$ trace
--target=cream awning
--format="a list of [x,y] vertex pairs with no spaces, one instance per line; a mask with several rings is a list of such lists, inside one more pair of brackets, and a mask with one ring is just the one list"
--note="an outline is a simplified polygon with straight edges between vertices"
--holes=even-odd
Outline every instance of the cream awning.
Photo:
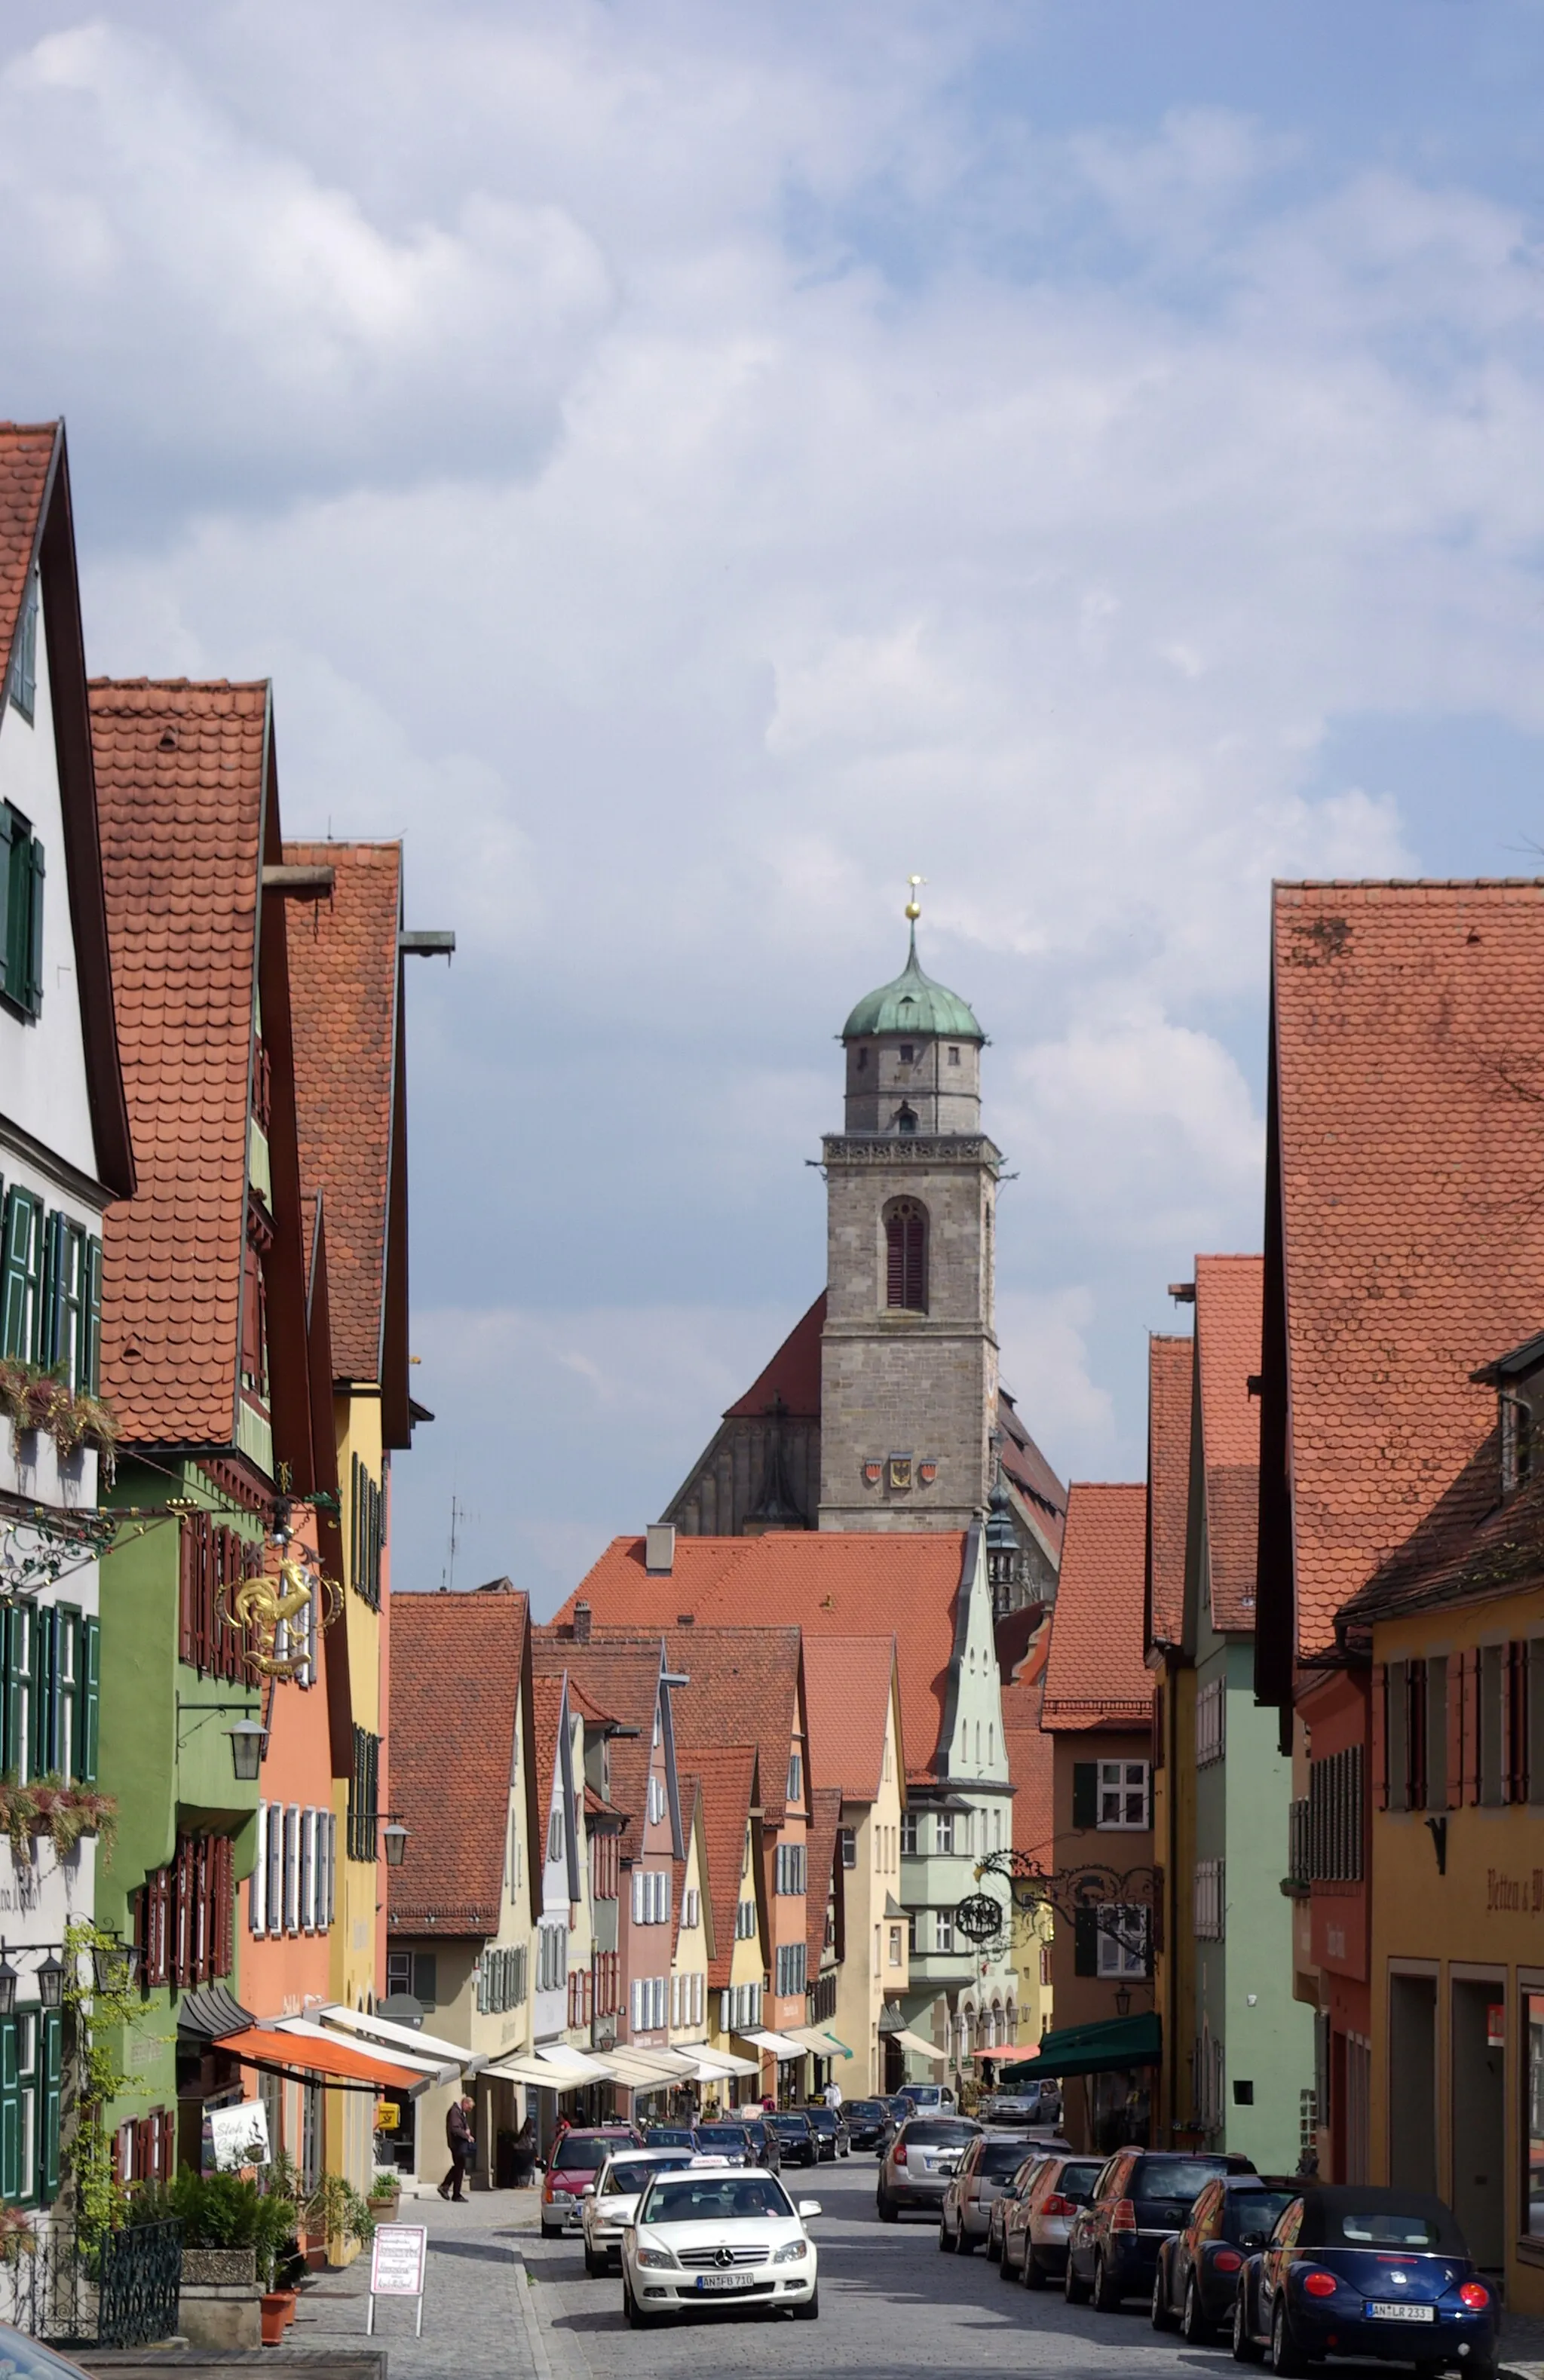
[[595,2058],[565,2043],[537,2047],[536,2056],[539,2061],[563,2072],[569,2078],[561,2087],[573,2087],[575,2082],[589,2082],[612,2079],[604,2066]]
[[469,2049],[427,2032],[348,2008],[345,2004],[326,2004],[315,2011],[316,2022],[426,2057],[452,2063],[464,2071],[477,2070],[487,2060],[475,2056]]
[[789,2027],[789,2037],[801,2043],[808,2049],[818,2056],[828,2058],[838,2055],[850,2058],[852,2055],[850,2049],[830,2032],[818,2026]]
[[808,2052],[806,2044],[790,2035],[767,2031],[747,2031],[739,2036],[754,2046],[772,2055],[782,2063],[804,2057]]
[[754,2077],[760,2073],[760,2061],[741,2058],[730,2052],[713,2047],[703,2046],[694,2051],[697,2065],[697,2080],[706,2081]]
[[[417,2053],[382,2046],[375,2053],[399,2068],[415,2071],[427,2081],[445,2082],[454,2079],[463,2070],[459,2061],[426,2058]],[[306,2019],[291,2017],[270,2020],[270,2029],[296,2036],[299,2039],[342,2044],[344,2037],[340,2033]],[[362,2040],[361,2045],[367,2051],[374,2046]]]
[[651,2090],[685,2078],[686,2070],[679,2064],[665,2065],[656,2054],[623,2046],[595,2053],[597,2059],[614,2078],[629,2088]]
[[904,2050],[938,2063],[945,2063],[945,2052],[935,2044],[924,2039],[908,2029],[900,2029],[883,2037],[894,2042]]

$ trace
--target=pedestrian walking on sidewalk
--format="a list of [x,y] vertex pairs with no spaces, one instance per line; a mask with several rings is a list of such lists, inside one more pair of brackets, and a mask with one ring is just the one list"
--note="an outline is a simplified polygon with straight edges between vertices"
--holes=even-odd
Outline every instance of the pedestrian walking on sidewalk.
[[446,2118],[446,2134],[452,2160],[450,2170],[439,2189],[439,2195],[453,2203],[463,2203],[463,2180],[472,2165],[476,2152],[476,2143],[470,2128],[470,2119],[475,2104],[471,2096],[464,2095],[458,2101],[452,2103]]

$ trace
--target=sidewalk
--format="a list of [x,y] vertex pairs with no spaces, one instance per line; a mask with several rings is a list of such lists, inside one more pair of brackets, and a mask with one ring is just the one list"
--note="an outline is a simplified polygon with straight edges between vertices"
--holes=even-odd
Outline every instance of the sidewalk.
[[[401,2221],[423,2226],[429,2236],[422,2338],[414,2338],[415,2304],[405,2300],[378,2301],[374,2342],[388,2349],[391,2380],[562,2380],[567,2359],[555,2370],[549,2338],[538,2321],[523,2252],[524,2241],[538,2232],[537,2194],[534,2190],[476,2192],[460,2207],[441,2201],[435,2192],[402,2204]],[[350,2267],[320,2275],[302,2290],[289,2340],[297,2348],[322,2348],[334,2338],[361,2339],[367,2325],[370,2257],[364,2251]]]

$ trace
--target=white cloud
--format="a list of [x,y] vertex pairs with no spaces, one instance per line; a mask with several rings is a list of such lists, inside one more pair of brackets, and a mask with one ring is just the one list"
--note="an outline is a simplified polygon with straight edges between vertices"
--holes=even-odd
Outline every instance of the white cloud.
[[998,1297],[997,1321],[1003,1382],[1043,1447],[1055,1448],[1055,1462],[1064,1478],[1107,1476],[1118,1446],[1115,1404],[1109,1389],[1092,1378],[1088,1334],[1094,1309],[1093,1296],[1086,1286],[1069,1286],[1043,1295],[1011,1291]]

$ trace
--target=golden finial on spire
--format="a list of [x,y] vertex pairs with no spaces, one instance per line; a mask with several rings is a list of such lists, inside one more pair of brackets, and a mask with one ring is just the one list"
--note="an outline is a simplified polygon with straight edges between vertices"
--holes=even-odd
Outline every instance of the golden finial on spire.
[[921,914],[920,903],[917,898],[917,891],[927,880],[919,875],[913,874],[908,879],[911,889],[911,897],[906,905],[904,915],[914,925]]

